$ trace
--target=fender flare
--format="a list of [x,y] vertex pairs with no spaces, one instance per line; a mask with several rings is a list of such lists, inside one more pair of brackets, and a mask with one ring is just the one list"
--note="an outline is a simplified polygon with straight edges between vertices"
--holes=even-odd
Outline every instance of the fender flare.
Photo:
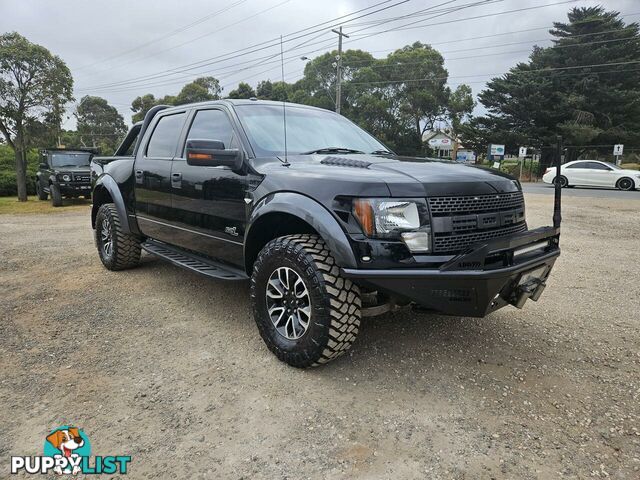
[[270,213],[286,213],[299,218],[314,228],[323,239],[332,253],[338,266],[345,268],[357,268],[357,262],[352,248],[346,234],[336,219],[323,205],[308,197],[297,193],[289,192],[276,192],[268,195],[260,199],[252,211],[248,223],[248,227],[245,234],[244,251],[246,257],[247,244],[256,220]]
[[[126,211],[125,203],[118,185],[116,181],[109,174],[102,174],[96,181],[93,189],[94,193],[98,187],[104,188],[110,195],[115,205],[122,229],[126,233],[131,233],[130,227]],[[100,205],[95,205],[94,203],[92,218],[92,223],[95,228],[95,216]]]

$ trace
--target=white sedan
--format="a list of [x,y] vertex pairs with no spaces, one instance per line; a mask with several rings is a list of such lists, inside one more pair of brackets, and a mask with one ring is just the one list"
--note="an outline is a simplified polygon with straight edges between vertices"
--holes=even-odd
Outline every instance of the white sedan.
[[[636,188],[640,188],[640,171],[623,169],[611,163],[593,160],[578,160],[566,163],[561,166],[561,175],[559,178],[559,182],[562,187],[584,186],[601,187],[613,187],[623,190],[632,190]],[[545,183],[555,184],[556,178],[556,167],[554,166],[547,169],[542,178]]]

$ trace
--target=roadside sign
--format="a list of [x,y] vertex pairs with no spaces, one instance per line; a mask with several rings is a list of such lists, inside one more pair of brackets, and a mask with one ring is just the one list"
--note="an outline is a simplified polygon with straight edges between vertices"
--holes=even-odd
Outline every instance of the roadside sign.
[[520,147],[519,150],[519,157],[522,158],[526,157],[527,153],[527,147]]
[[503,156],[505,153],[505,145],[491,144],[490,147],[490,155],[495,156]]
[[616,144],[615,146],[614,144],[613,155],[617,156],[623,154],[623,149],[624,145],[622,144]]
[[499,169],[500,167],[500,162],[494,162],[493,167],[495,169]]

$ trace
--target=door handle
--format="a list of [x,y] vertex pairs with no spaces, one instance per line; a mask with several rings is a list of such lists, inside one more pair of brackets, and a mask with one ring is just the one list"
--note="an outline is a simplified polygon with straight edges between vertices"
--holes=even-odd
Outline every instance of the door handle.
[[136,183],[140,183],[139,184],[143,183],[144,174],[142,170],[137,170],[136,169],[135,174]]
[[177,188],[181,188],[182,177],[182,173],[172,173],[171,176],[171,183],[172,187]]

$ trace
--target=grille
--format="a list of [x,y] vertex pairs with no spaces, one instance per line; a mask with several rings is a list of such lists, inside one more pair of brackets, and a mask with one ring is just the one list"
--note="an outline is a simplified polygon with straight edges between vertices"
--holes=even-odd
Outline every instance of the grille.
[[521,232],[527,229],[526,222],[497,229],[471,233],[459,234],[436,234],[434,238],[434,248],[435,252],[444,253],[457,253],[476,243]]
[[461,214],[479,212],[492,212],[513,209],[523,206],[524,202],[522,192],[511,192],[498,194],[471,196],[435,197],[427,198],[432,216],[446,216],[454,214]]

